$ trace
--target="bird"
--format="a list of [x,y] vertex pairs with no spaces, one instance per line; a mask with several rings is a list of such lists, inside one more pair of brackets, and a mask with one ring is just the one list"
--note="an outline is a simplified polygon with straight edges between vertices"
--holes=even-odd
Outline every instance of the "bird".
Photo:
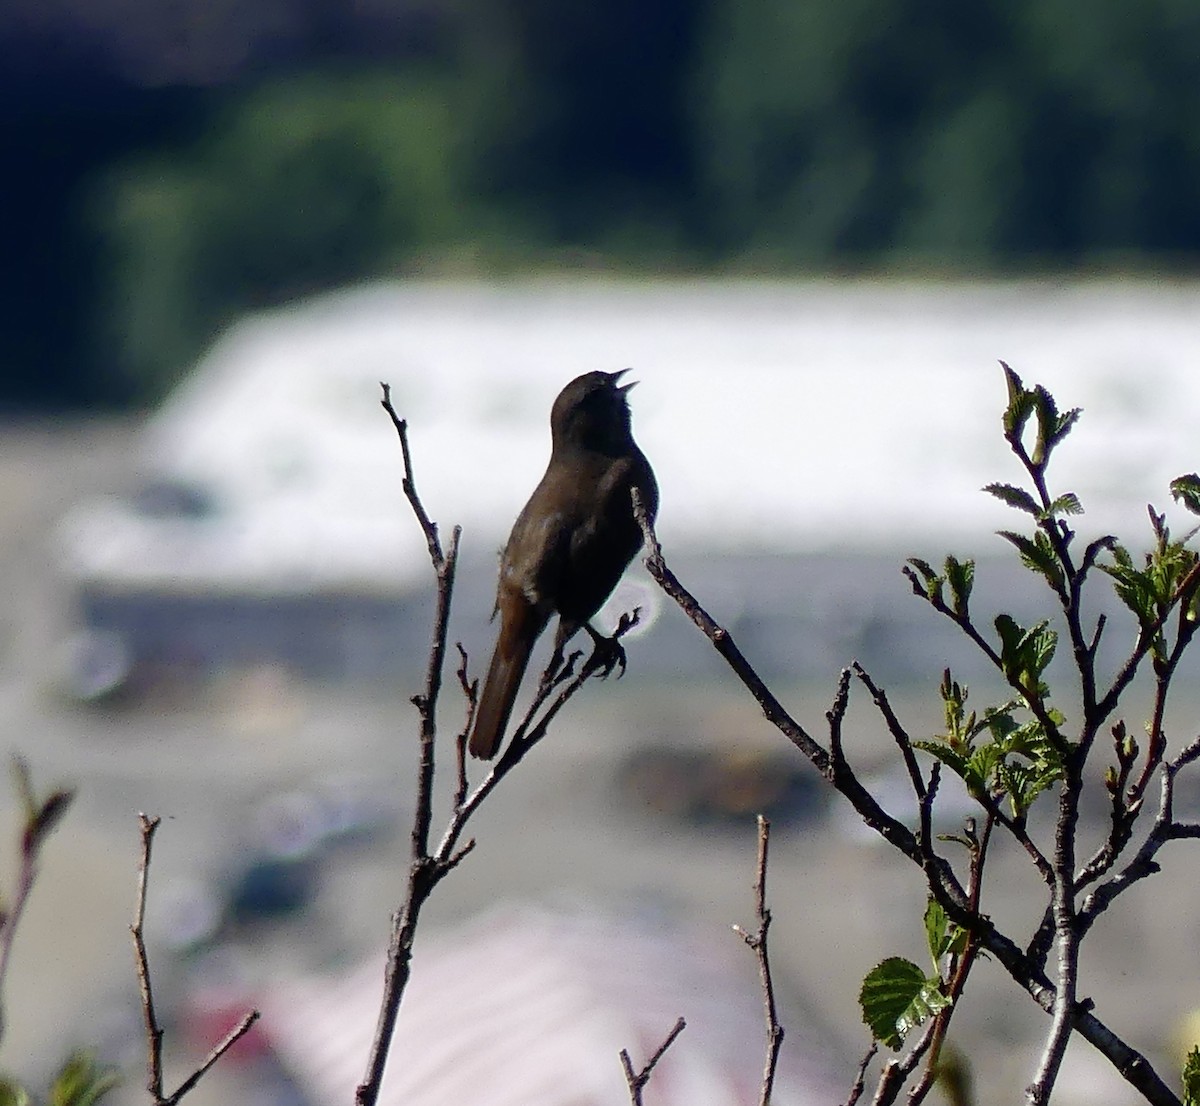
[[620,383],[628,368],[616,372],[592,371],[576,377],[562,389],[551,408],[551,454],[545,473],[516,520],[502,554],[493,619],[499,614],[500,626],[490,664],[478,700],[469,743],[472,756],[487,760],[496,756],[535,642],[555,614],[559,617],[554,656],[560,658],[562,647],[582,626],[600,643],[603,639],[588,623],[609,596],[644,540],[634,513],[631,492],[635,487],[651,523],[658,513],[658,487],[650,464],[633,439],[628,394],[637,382]]

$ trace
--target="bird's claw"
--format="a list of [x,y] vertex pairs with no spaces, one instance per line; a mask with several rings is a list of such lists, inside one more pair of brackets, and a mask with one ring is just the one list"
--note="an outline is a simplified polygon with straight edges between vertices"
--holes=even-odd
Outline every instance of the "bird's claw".
[[619,634],[609,637],[603,636],[588,625],[588,632],[592,637],[594,648],[586,663],[588,674],[596,674],[602,679],[606,679],[617,669],[617,679],[624,676],[627,666],[626,652],[619,639]]

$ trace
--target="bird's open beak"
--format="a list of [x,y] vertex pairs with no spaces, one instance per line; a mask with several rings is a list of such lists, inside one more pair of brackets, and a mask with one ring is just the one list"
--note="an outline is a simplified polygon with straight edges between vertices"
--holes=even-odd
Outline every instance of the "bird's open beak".
[[[627,394],[639,382],[634,380],[620,386],[616,389],[623,395]],[[615,385],[623,375],[631,371],[629,367],[610,374],[612,380]]]

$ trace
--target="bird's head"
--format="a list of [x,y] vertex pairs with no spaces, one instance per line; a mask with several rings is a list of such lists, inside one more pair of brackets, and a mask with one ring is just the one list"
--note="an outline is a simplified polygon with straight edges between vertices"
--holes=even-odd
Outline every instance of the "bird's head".
[[611,373],[600,371],[589,372],[574,379],[561,391],[554,403],[551,414],[552,437],[555,446],[578,447],[613,455],[628,449],[631,443],[631,418],[627,395],[637,382],[620,383],[620,379],[631,370],[625,369]]

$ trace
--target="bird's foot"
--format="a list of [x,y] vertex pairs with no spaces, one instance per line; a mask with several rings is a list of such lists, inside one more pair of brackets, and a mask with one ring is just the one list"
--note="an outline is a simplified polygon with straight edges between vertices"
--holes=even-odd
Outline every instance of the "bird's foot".
[[597,674],[602,679],[607,679],[616,668],[618,680],[624,675],[627,665],[626,652],[619,640],[638,623],[640,616],[640,608],[636,608],[631,612],[622,614],[613,635],[609,637],[602,635],[586,622],[583,626],[593,640],[593,652],[584,665],[588,675]]
[[582,656],[582,651],[574,650],[569,654],[564,655],[563,643],[556,643],[555,649],[547,666],[540,677],[538,692],[540,696],[544,696],[559,685],[569,680],[574,676],[576,666]]

